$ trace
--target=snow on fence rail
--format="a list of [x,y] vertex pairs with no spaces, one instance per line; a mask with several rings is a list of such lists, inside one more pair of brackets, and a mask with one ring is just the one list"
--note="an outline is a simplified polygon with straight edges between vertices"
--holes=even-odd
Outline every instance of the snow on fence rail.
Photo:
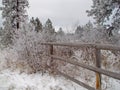
[[[103,74],[107,76],[109,76],[116,79],[120,80],[120,74],[109,71],[102,69],[101,68],[101,60],[100,55],[101,57],[100,53],[101,55],[101,50],[109,50],[116,51],[120,51],[120,47],[118,46],[109,45],[105,44],[106,45],[95,44],[79,43],[61,43],[50,42],[46,43],[41,43],[41,45],[49,45],[50,47],[50,51],[51,63],[53,60],[54,59],[66,62],[74,65],[79,66],[86,69],[96,72],[96,89],[84,83],[82,83],[82,82],[75,79],[63,73],[58,70],[55,70],[57,73],[65,77],[66,78],[67,78],[76,83],[88,89],[89,90],[101,90],[101,74]],[[76,47],[93,48],[97,50],[95,50],[96,58],[96,67],[91,67],[93,66],[86,65],[82,63],[75,62],[71,60],[68,60],[58,56],[53,55],[53,46],[63,46]]]

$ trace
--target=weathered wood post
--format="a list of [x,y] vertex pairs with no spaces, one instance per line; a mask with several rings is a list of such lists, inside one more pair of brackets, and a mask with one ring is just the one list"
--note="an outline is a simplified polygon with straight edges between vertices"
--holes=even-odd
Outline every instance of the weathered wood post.
[[[53,45],[50,45],[50,55],[53,55]],[[50,66],[52,64],[53,60],[52,56],[50,59],[51,59],[50,62]]]
[[[50,73],[52,73],[52,75],[55,71],[54,63],[53,58],[54,57],[50,57]],[[50,56],[53,55],[53,45],[50,45]]]
[[[96,49],[95,52],[96,57],[96,61],[95,64],[96,62],[96,67],[101,68],[101,54],[100,49]],[[101,74],[97,72],[96,75],[96,88],[97,90],[101,90]]]

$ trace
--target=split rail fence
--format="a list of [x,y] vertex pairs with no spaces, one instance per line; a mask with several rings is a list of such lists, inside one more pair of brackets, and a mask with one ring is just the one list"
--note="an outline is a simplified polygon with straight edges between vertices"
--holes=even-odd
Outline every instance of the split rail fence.
[[[55,70],[57,73],[70,80],[89,90],[102,90],[101,87],[101,74],[111,77],[115,79],[116,79],[120,80],[120,73],[117,73],[105,70],[101,68],[101,50],[105,50],[116,51],[120,51],[120,47],[119,46],[107,45],[92,44],[80,43],[61,43],[50,42],[46,43],[41,43],[42,45],[46,45],[50,46],[50,54],[51,60],[58,60],[69,63],[70,64],[78,66],[94,72],[96,73],[96,86],[95,88],[88,85],[76,79],[74,79],[74,78],[67,75],[58,70]],[[93,48],[95,49],[96,61],[96,67],[91,66],[78,62],[80,63],[76,62],[75,62],[71,60],[66,60],[66,59],[59,56],[53,55],[53,52],[54,46],[61,46],[76,47],[89,48]]]

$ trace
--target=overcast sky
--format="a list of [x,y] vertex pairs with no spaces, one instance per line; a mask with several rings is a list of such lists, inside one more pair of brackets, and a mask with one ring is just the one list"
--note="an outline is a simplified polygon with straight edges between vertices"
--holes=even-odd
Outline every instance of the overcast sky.
[[[53,24],[56,27],[54,28],[62,27],[68,29],[72,28],[77,25],[79,24],[83,25],[89,21],[89,20],[93,20],[89,17],[87,17],[86,9],[87,10],[89,10],[90,9],[92,4],[92,0],[29,0],[29,4],[30,8],[29,6],[28,11],[29,18],[32,17],[39,17],[43,24],[44,24],[47,19],[50,18],[52,20]],[[0,0],[1,1],[3,0]]]
[[92,0],[29,0],[29,5],[30,3],[29,7],[30,6],[28,10],[29,17],[39,17],[43,24],[48,19],[46,18],[50,18],[52,21],[54,26],[58,28],[59,27],[67,28],[71,27],[75,27],[74,26],[79,23],[82,25],[83,25],[89,21],[89,20],[93,20],[89,17],[87,17],[86,9],[87,10],[89,10],[92,4]]

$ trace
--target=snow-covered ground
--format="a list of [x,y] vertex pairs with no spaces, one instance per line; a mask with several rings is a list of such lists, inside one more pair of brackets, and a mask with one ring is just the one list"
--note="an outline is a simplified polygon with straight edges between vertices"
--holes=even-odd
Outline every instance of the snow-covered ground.
[[[7,62],[9,56],[9,60],[15,59],[12,61],[15,61],[16,57],[14,57],[14,55],[15,53],[10,52],[12,51],[0,51],[0,90],[86,90],[85,88],[81,87],[78,85],[62,77],[58,76],[54,77],[55,76],[50,76],[49,74],[45,74],[43,75],[40,73],[32,74],[28,74],[24,72],[21,72],[19,69],[15,68],[14,64],[12,68],[7,67],[6,61]],[[120,81],[114,80],[116,79],[107,78],[107,81],[104,80],[104,77],[102,81],[103,88],[107,88],[103,90],[120,90]]]
[[[16,61],[16,59],[14,51],[4,50],[6,51],[0,51],[0,90],[87,90],[74,83],[62,77],[58,76],[54,77],[55,76],[51,76],[47,74],[42,75],[41,73],[32,74],[28,74],[24,72],[22,72],[17,68],[15,68],[14,62],[12,68],[9,67],[7,63],[8,60],[15,61]],[[12,65],[11,63],[10,65]]]
[[44,74],[42,77],[42,74],[30,74],[28,75],[24,73],[20,74],[20,73],[16,71],[14,72],[9,70],[9,69],[7,70],[1,71],[0,74],[0,90],[85,90],[85,89],[73,83],[72,82],[61,77],[55,77],[55,78],[52,76],[47,75],[49,74]]

